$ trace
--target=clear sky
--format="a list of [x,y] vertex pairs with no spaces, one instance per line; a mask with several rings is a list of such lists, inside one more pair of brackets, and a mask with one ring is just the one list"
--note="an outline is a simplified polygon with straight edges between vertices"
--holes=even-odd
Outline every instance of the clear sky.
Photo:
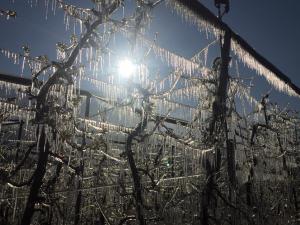
[[[246,40],[259,52],[286,74],[296,85],[300,86],[300,77],[299,73],[300,59],[300,0],[231,0],[231,6],[229,14],[224,16],[224,21],[235,31]],[[59,10],[55,17],[50,12],[47,21],[45,18],[45,13],[44,0],[41,0],[37,7],[31,7],[27,0],[22,1],[0,0],[0,8],[5,9],[12,9],[16,10],[18,15],[16,20],[10,20],[0,19],[0,48],[7,48],[19,52],[22,45],[27,44],[31,47],[33,55],[42,55],[47,54],[54,59],[55,55],[55,43],[61,41],[68,40],[63,23],[63,15]],[[186,57],[190,57],[205,45],[201,38],[203,38],[192,25],[189,25],[169,10],[162,5],[156,10],[151,31],[156,31],[160,32],[159,41],[161,45]],[[271,95],[272,99],[284,106],[288,102],[290,102],[291,107],[300,111],[300,98],[292,98],[283,93],[279,93],[274,90]],[[242,73],[248,73],[244,76],[255,75],[254,85],[256,85],[253,95],[259,98],[270,89],[266,82],[258,77],[254,72],[241,69]],[[8,72],[14,74],[20,74],[20,66],[13,65],[6,60],[3,56],[0,56],[0,71]],[[201,0],[200,2],[216,13],[216,9],[213,5],[213,0]],[[70,1],[72,4],[78,4],[79,0]]]

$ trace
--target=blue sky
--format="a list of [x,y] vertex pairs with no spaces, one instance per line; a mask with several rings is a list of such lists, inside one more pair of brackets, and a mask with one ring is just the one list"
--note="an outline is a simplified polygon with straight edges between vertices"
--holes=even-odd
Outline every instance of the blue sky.
[[[287,0],[283,1],[277,0],[253,0],[249,1],[243,0],[232,0],[229,14],[224,16],[224,20],[235,31],[246,40],[259,52],[286,74],[296,85],[300,86],[300,82],[299,69],[300,59],[299,55],[300,51],[300,1],[296,0]],[[63,23],[63,12],[57,11],[57,16],[53,16],[50,12],[47,21],[45,18],[45,13],[44,0],[41,0],[38,6],[31,8],[27,0],[23,1],[1,0],[0,8],[5,9],[15,9],[18,14],[16,20],[10,20],[0,19],[0,48],[5,48],[17,51],[26,43],[31,47],[33,55],[42,55],[47,54],[54,59],[55,55],[55,42],[68,40]],[[162,5],[154,13],[153,23],[151,26],[151,33],[159,31],[159,43],[164,47],[186,57],[190,57],[200,49],[205,46],[208,40],[203,40],[205,35],[198,32],[195,27],[185,22],[180,18]],[[253,93],[258,99],[270,89],[265,80],[260,78],[252,71],[241,68],[241,73],[247,76],[255,76]],[[284,107],[288,101],[293,109],[300,110],[300,98],[289,97],[283,93],[279,93],[274,90],[271,94],[272,100],[278,102]],[[20,74],[20,66],[11,64],[2,56],[0,56],[0,71],[7,72],[13,74]],[[215,13],[217,11],[213,4],[213,0],[202,0],[201,2]],[[79,0],[69,1],[75,4],[79,2]]]

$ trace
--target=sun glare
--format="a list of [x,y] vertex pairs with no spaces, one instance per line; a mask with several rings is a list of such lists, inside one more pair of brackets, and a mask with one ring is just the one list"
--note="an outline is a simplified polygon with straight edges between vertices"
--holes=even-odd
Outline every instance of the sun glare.
[[119,62],[118,67],[118,71],[119,75],[124,76],[122,77],[127,77],[127,78],[133,75],[135,71],[135,65],[128,59],[124,59],[120,61]]

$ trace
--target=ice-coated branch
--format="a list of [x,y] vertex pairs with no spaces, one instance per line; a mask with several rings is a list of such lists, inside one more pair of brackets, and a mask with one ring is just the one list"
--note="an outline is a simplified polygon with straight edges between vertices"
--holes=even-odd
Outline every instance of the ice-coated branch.
[[42,115],[43,115],[44,105],[46,101],[46,97],[52,85],[54,85],[60,78],[64,77],[64,78],[69,80],[71,79],[68,74],[66,74],[67,69],[71,67],[74,63],[80,51],[86,44],[96,28],[104,22],[105,22],[107,17],[117,9],[119,5],[118,1],[112,3],[110,7],[106,10],[108,11],[102,13],[88,28],[83,36],[79,41],[72,51],[67,61],[59,66],[58,67],[56,71],[47,81],[42,87],[39,92],[37,98],[37,120],[40,120]]
[[9,19],[11,18],[15,19],[17,15],[16,11],[10,10],[8,10],[0,9],[0,16],[3,16],[7,18],[5,19]]

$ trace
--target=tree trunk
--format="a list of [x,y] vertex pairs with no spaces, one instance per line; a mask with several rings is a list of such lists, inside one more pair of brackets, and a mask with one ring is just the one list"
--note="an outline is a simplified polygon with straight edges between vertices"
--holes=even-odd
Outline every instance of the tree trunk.
[[23,216],[21,221],[21,225],[30,225],[34,212],[35,204],[37,201],[38,196],[40,188],[41,187],[43,182],[42,181],[45,175],[48,158],[49,152],[49,144],[45,134],[45,128],[44,125],[41,129],[38,144],[38,153],[39,151],[38,162],[37,167],[33,175],[32,185],[31,186],[29,195]]
[[143,204],[142,191],[139,174],[137,169],[132,150],[132,142],[134,138],[140,134],[145,128],[147,124],[147,115],[144,116],[144,117],[137,127],[128,136],[125,148],[126,153],[129,164],[131,170],[134,186],[134,195],[136,203],[136,208],[137,220],[139,223],[139,225],[144,225],[146,224],[144,216]]

